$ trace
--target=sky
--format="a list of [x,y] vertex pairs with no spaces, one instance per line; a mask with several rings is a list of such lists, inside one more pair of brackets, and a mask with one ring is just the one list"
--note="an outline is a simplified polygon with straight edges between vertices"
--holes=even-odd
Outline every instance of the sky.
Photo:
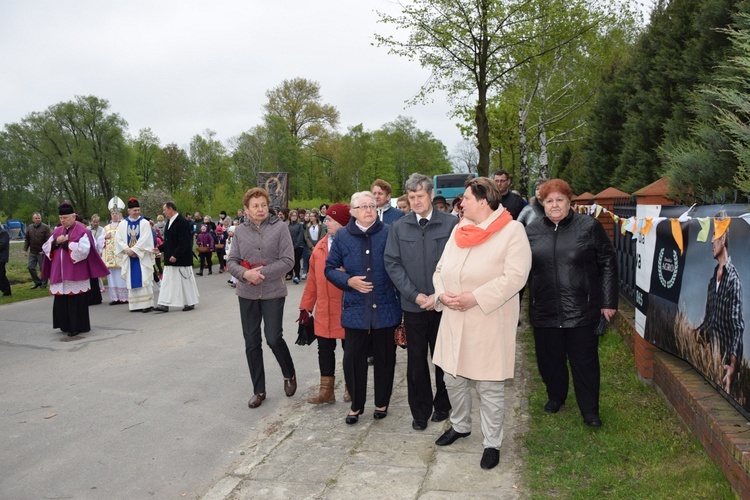
[[214,0],[210,1],[176,0],[0,0],[0,125],[18,122],[30,113],[43,111],[52,105],[89,94],[109,101],[111,113],[117,113],[128,122],[128,132],[135,137],[140,129],[149,127],[164,145],[173,143],[186,148],[191,138],[210,128],[222,142],[261,124],[266,92],[286,80],[299,77],[319,82],[323,102],[335,106],[340,113],[339,133],[361,123],[366,130],[376,130],[401,115],[413,117],[419,130],[432,132],[451,153],[462,140],[444,96],[435,94],[432,104],[408,106],[405,102],[414,96],[431,75],[420,64],[388,53],[387,48],[375,46],[374,33],[393,33],[395,28],[377,22],[376,10],[397,14],[399,5],[389,0],[336,0],[300,1]]

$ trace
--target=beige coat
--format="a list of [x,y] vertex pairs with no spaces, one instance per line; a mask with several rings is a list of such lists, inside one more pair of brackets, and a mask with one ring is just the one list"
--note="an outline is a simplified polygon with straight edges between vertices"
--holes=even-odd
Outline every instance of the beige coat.
[[[462,225],[474,224],[464,218],[454,230],[447,244],[433,276],[436,298],[446,291],[459,294],[465,291],[472,291],[479,305],[464,312],[449,309],[438,303],[435,309],[443,311],[433,361],[447,373],[475,380],[498,381],[513,378],[514,373],[516,334],[519,312],[519,300],[518,293],[525,285],[531,265],[531,252],[523,225],[515,221],[510,222],[484,242],[474,247],[460,248],[455,241],[455,233]],[[503,212],[502,206],[479,226],[484,229]]]

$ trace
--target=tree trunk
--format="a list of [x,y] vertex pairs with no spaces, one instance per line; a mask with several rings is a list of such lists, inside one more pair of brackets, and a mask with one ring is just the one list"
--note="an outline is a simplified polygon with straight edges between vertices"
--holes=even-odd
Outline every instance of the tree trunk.
[[541,118],[539,129],[539,146],[540,150],[539,159],[539,170],[538,174],[539,178],[545,179],[549,179],[548,151],[546,129],[544,120]]
[[487,177],[489,174],[489,161],[491,148],[489,123],[486,113],[486,98],[480,97],[479,102],[476,107],[476,111],[475,120],[477,128],[477,147],[479,154],[479,160],[477,168],[478,175],[481,177]]

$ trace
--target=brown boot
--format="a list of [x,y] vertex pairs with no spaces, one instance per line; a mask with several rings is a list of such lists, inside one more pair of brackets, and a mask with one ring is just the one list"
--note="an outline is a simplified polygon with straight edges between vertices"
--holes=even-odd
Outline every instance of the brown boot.
[[344,396],[343,398],[344,402],[350,402],[352,401],[348,388],[345,383],[345,389]]
[[317,396],[308,398],[308,403],[314,404],[331,403],[335,403],[335,397],[333,388],[335,380],[335,376],[321,376],[319,392]]

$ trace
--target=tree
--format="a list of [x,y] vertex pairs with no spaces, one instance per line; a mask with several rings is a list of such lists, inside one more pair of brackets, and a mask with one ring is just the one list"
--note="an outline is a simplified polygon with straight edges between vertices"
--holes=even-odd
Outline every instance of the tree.
[[750,98],[748,98],[747,89],[750,83],[750,15],[744,13],[739,16],[739,27],[724,31],[729,35],[732,45],[733,53],[729,60],[729,64],[722,69],[729,74],[704,90],[706,97],[716,99],[722,106],[717,109],[718,115],[717,120],[720,127],[730,139],[730,145],[729,149],[738,162],[738,168],[734,179],[737,186],[745,193],[750,193]]
[[135,151],[135,168],[139,178],[141,189],[145,190],[153,187],[155,180],[156,163],[159,150],[159,138],[154,134],[150,128],[144,128],[139,131],[138,137],[132,141],[132,146]]
[[291,80],[285,80],[277,87],[266,92],[267,102],[264,106],[267,115],[273,115],[282,118],[288,127],[289,133],[303,144],[307,144],[322,134],[326,128],[334,129],[338,126],[339,112],[331,105],[322,103],[319,83],[301,78],[295,78]]
[[478,152],[476,147],[471,141],[463,141],[457,145],[453,152],[452,158],[453,170],[456,172],[472,173],[477,172],[478,160]]
[[[530,33],[527,25],[538,20],[537,0],[416,0],[403,8],[401,16],[394,16],[379,12],[380,21],[410,32],[408,39],[403,41],[389,35],[375,35],[378,45],[389,47],[389,52],[412,59],[418,59],[422,66],[430,68],[433,76],[422,88],[417,98],[423,98],[434,90],[444,89],[452,99],[475,95],[474,119],[479,156],[478,173],[483,176],[488,175],[491,148],[489,123],[487,115],[487,104],[492,92],[499,93],[512,72],[535,57],[542,55],[578,36],[580,30],[561,40],[555,33],[560,28],[553,23],[538,24],[541,30]],[[537,37],[552,40],[550,44],[539,51],[528,50]],[[565,9],[565,2],[559,2],[557,9]],[[583,26],[585,32],[592,26]]]
[[93,96],[77,96],[74,100],[53,105],[43,112],[31,113],[19,123],[6,125],[6,131],[30,159],[33,164],[42,165],[48,175],[52,178],[56,196],[69,200],[80,214],[90,215],[95,207],[98,211],[113,195],[113,191],[125,169],[128,157],[124,134],[127,123],[117,114],[108,114],[109,102]]
[[173,142],[158,150],[155,161],[154,168],[154,175],[157,185],[162,186],[168,193],[175,194],[183,187],[188,177],[189,163],[189,159],[187,153]]
[[212,130],[207,130],[201,135],[196,135],[191,139],[189,147],[189,157],[192,168],[192,174],[191,179],[197,202],[205,207],[207,211],[212,211],[216,186],[228,181],[230,177],[229,167],[230,163],[226,149],[222,143],[215,139],[216,132]]

